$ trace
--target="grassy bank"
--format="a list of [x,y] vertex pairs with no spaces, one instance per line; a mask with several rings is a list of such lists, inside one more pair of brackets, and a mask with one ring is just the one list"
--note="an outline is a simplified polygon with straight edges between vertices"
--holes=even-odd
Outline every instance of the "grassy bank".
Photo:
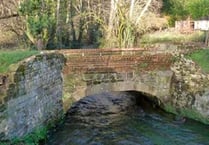
[[27,135],[21,138],[15,138],[10,141],[6,141],[0,142],[0,145],[41,145],[45,143],[47,135],[47,127],[43,127],[41,128],[37,128],[34,132],[30,133]]
[[189,34],[181,34],[181,33],[174,30],[169,30],[165,31],[159,31],[152,33],[143,35],[140,41],[141,44],[145,44],[162,43],[181,43],[198,42],[203,42],[205,37],[205,33],[200,31],[194,31],[193,33]]
[[193,53],[188,55],[187,57],[191,59],[199,65],[202,69],[204,71],[207,73],[209,73],[209,48],[207,49],[201,50],[193,52]]
[[0,73],[6,73],[8,70],[10,65],[13,64],[14,64],[24,59],[25,58],[29,57],[33,55],[38,54],[38,51],[27,51],[29,50],[22,51],[18,50],[14,51],[4,51],[0,50]]

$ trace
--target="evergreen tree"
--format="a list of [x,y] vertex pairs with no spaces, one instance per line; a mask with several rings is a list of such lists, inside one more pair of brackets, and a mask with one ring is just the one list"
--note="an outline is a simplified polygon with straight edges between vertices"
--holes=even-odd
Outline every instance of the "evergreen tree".
[[48,41],[54,30],[56,22],[55,9],[56,11],[56,3],[53,1],[55,0],[24,0],[20,5],[19,12],[25,22],[25,33],[28,38],[37,48],[38,49],[45,49],[47,44],[48,44]]

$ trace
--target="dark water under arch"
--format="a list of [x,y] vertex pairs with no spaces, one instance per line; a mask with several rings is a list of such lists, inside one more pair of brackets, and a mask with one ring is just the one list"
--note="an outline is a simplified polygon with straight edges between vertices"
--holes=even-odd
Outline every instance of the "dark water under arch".
[[[155,98],[151,99],[139,92],[118,92],[114,93],[104,93],[88,97],[85,98],[73,105],[71,109],[68,112],[64,123],[57,128],[56,131],[51,132],[46,145],[209,145],[209,126],[189,119],[182,119],[176,120],[176,116],[165,112],[157,107]],[[105,97],[102,99],[98,98]]]

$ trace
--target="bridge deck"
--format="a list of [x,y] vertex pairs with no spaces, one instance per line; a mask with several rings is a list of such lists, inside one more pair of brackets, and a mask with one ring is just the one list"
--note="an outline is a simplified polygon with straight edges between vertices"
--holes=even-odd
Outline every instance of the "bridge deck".
[[165,69],[169,67],[172,62],[172,55],[169,53],[165,53],[165,52],[158,49],[152,49],[136,48],[132,48],[130,49],[88,49],[66,50],[62,50],[62,53],[66,56],[67,60],[66,66],[64,71],[66,72],[64,73],[82,73],[103,72],[120,72],[141,71],[148,71],[156,69]]

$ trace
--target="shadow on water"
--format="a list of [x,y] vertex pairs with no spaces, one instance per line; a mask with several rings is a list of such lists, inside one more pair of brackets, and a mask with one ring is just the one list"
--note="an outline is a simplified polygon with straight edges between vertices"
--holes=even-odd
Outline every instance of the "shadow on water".
[[156,101],[138,92],[120,92],[118,93],[104,93],[84,98],[80,101],[74,104],[68,112],[65,120],[63,124],[53,132],[50,133],[48,140],[47,145],[209,145],[209,126],[187,119],[182,121],[180,120],[176,120],[174,115],[165,112],[157,107]]

